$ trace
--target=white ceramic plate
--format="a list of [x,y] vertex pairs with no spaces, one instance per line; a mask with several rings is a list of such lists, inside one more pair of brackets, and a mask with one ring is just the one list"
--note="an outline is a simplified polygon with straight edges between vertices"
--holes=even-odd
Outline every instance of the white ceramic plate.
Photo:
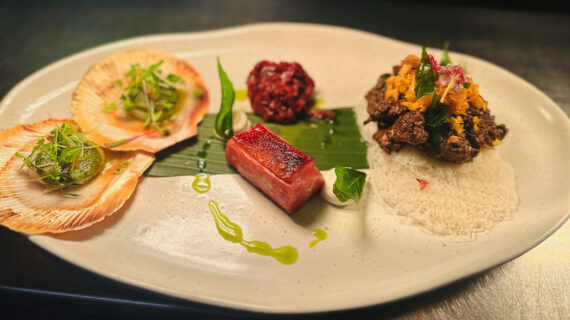
[[[480,90],[499,121],[507,124],[512,131],[498,151],[515,168],[519,207],[512,220],[501,223],[491,232],[478,235],[477,241],[459,242],[427,234],[420,228],[389,214],[368,188],[360,207],[344,211],[327,205],[317,196],[291,218],[237,175],[212,176],[212,191],[200,196],[191,189],[192,177],[143,178],[133,198],[119,213],[88,229],[59,236],[31,236],[30,240],[49,251],[79,266],[114,279],[162,293],[214,305],[265,312],[310,312],[334,310],[378,304],[429,290],[505,262],[531,249],[560,227],[568,217],[569,207],[570,127],[568,118],[549,98],[525,81],[494,65],[469,56],[452,54],[454,61],[463,65],[480,85]],[[204,78],[212,96],[210,112],[216,112],[221,99],[215,59],[219,57],[237,88],[245,88],[246,76],[255,63],[263,59],[299,61],[316,81],[318,94],[328,106],[355,106],[380,75],[410,53],[419,54],[421,47],[363,32],[335,27],[299,24],[261,24],[209,32],[142,37],[113,43],[80,53],[50,65],[24,80],[5,97],[0,106],[0,128],[5,129],[17,123],[30,123],[48,118],[70,117],[71,92],[89,66],[114,53],[133,48],[159,49],[190,61]],[[246,252],[243,247],[223,240],[218,234],[207,205],[210,198],[219,202],[223,212],[242,227],[245,238],[267,241],[275,247],[289,244],[298,248],[300,257],[295,265],[285,266],[270,258]],[[309,248],[314,228],[326,228],[330,237],[313,248]],[[237,107],[248,107],[248,102],[239,102]]]

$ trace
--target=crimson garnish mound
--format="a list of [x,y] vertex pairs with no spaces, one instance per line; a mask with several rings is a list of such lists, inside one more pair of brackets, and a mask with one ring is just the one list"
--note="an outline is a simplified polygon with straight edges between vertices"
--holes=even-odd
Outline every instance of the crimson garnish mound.
[[307,115],[312,117],[321,118],[334,118],[334,114],[327,112],[321,112],[321,110],[309,110],[313,102],[314,81],[303,68],[299,63],[261,61],[255,65],[254,69],[250,73],[247,80],[248,94],[253,110],[256,114],[261,116],[264,121],[270,121],[283,124],[293,123]]

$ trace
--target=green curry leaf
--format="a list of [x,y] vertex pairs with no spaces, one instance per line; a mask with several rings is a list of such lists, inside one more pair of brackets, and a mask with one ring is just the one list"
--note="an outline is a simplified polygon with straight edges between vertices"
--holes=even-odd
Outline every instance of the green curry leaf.
[[440,65],[442,66],[446,66],[452,63],[449,57],[448,51],[449,45],[449,41],[445,41],[444,44],[443,52],[442,57],[440,61]]
[[335,171],[337,178],[333,186],[333,192],[341,202],[345,202],[351,199],[358,203],[361,197],[366,178],[366,173],[352,169],[340,166],[336,166]]
[[414,91],[416,95],[416,100],[420,98],[434,93],[436,89],[436,76],[433,70],[433,67],[429,58],[425,47],[423,47],[421,60],[415,75],[416,88],[415,86]]

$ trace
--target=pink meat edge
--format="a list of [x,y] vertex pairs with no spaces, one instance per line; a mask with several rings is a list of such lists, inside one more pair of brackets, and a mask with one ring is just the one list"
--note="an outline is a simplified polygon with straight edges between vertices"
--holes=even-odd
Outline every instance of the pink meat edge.
[[240,174],[243,177],[260,190],[288,213],[291,214],[298,210],[303,204],[321,188],[324,183],[324,179],[319,171],[313,163],[308,163],[295,173],[292,179],[293,182],[289,184],[276,176],[264,166],[250,156],[231,138],[226,144],[226,159]]

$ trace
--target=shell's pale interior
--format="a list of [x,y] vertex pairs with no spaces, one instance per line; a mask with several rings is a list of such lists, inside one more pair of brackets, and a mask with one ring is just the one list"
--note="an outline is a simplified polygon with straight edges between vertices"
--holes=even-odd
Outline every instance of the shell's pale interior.
[[[144,127],[144,123],[138,118],[126,113],[121,108],[120,98],[123,92],[123,88],[129,84],[130,80],[126,75],[132,65],[138,63],[145,68],[160,61],[164,61],[160,68],[162,75],[175,74],[184,80],[179,84],[179,95],[183,105],[170,121],[164,122],[164,129],[171,131],[168,136],[158,133],[147,136],[117,148],[117,150],[145,150],[151,152],[156,152],[197,134],[197,125],[203,118],[208,107],[208,95],[200,76],[187,62],[180,60],[162,52],[147,50],[137,51],[128,51],[113,55],[91,66],[79,83],[73,94],[72,108],[75,120],[84,131],[93,131],[91,138],[98,143],[106,143],[147,133],[155,129]],[[120,108],[108,113],[101,110],[114,103]],[[198,89],[202,92],[201,98],[195,98],[193,92]]]
[[[19,125],[2,135],[3,158],[0,174],[0,190],[2,194],[0,201],[0,223],[14,230],[26,233],[41,233],[48,232],[57,233],[84,228],[102,219],[118,210],[134,191],[139,178],[154,159],[154,155],[143,152],[129,152],[105,151],[106,164],[102,172],[83,185],[45,193],[46,187],[42,183],[31,179],[27,168],[23,168],[23,160],[15,156],[17,152],[23,155],[28,155],[41,137],[46,135],[57,125],[61,125],[64,120],[48,120],[41,122],[24,126]],[[129,163],[120,174],[116,174],[123,163]]]

